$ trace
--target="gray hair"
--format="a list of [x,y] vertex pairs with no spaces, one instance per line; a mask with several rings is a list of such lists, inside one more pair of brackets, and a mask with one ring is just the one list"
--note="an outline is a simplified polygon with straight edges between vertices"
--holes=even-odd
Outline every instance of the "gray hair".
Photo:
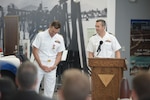
[[26,89],[30,89],[35,83],[37,79],[37,70],[36,66],[32,63],[28,61],[27,61],[23,63],[22,63],[18,69],[17,74],[17,76],[16,76],[21,87],[21,88]]
[[79,70],[75,69],[68,69],[70,70],[66,70],[63,75],[62,80],[62,87],[64,98],[66,100],[86,100],[86,99],[89,95],[90,90],[90,86],[88,76],[83,73]]

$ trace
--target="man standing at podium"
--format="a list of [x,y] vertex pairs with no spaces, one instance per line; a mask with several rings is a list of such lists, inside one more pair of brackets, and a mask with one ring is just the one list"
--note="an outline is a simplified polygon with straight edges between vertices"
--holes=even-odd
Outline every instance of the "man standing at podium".
[[121,47],[118,41],[115,36],[112,35],[107,32],[106,31],[106,22],[104,20],[100,19],[98,21],[97,19],[95,26],[97,34],[93,36],[89,39],[89,42],[87,46],[88,58],[98,57],[101,58],[119,58],[121,57],[120,52],[121,51],[119,51]]

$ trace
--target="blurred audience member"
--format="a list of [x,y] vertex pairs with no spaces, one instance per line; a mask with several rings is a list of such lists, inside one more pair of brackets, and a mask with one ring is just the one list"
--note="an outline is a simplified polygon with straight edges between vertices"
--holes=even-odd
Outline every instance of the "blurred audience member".
[[150,83],[150,73],[148,72],[141,72],[136,76],[134,77],[132,83],[133,87],[132,94],[132,99],[135,100],[150,100],[150,85],[149,87]]
[[14,95],[16,91],[16,87],[14,83],[11,79],[7,78],[0,78],[0,100],[11,100],[11,99]]
[[86,100],[90,99],[89,92],[90,94],[90,85],[89,81],[88,76],[83,73],[79,70],[75,69],[68,69],[70,70],[66,70],[63,75],[62,78],[62,85],[60,90],[59,91],[59,96],[60,100]]
[[18,86],[19,90],[18,91],[15,95],[13,99],[14,100],[50,100],[50,99],[40,95],[35,92],[35,88],[37,83],[37,70],[35,65],[28,61],[23,63],[22,64],[18,69],[16,78],[16,82]]

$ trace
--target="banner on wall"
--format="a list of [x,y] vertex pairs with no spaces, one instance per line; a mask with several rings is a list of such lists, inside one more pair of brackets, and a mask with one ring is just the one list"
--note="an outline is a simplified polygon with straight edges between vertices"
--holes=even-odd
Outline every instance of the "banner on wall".
[[150,67],[150,45],[149,47],[150,43],[150,20],[131,20],[131,27],[130,42],[130,60],[131,66],[132,66],[130,70],[130,74],[133,74],[140,70],[148,70]]

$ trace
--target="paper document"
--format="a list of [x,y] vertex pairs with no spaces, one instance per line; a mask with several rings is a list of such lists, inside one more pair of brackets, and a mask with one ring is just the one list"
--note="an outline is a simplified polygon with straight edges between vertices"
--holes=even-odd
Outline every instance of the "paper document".
[[68,52],[68,50],[67,50],[63,51],[63,52],[62,56],[61,61],[66,61]]

